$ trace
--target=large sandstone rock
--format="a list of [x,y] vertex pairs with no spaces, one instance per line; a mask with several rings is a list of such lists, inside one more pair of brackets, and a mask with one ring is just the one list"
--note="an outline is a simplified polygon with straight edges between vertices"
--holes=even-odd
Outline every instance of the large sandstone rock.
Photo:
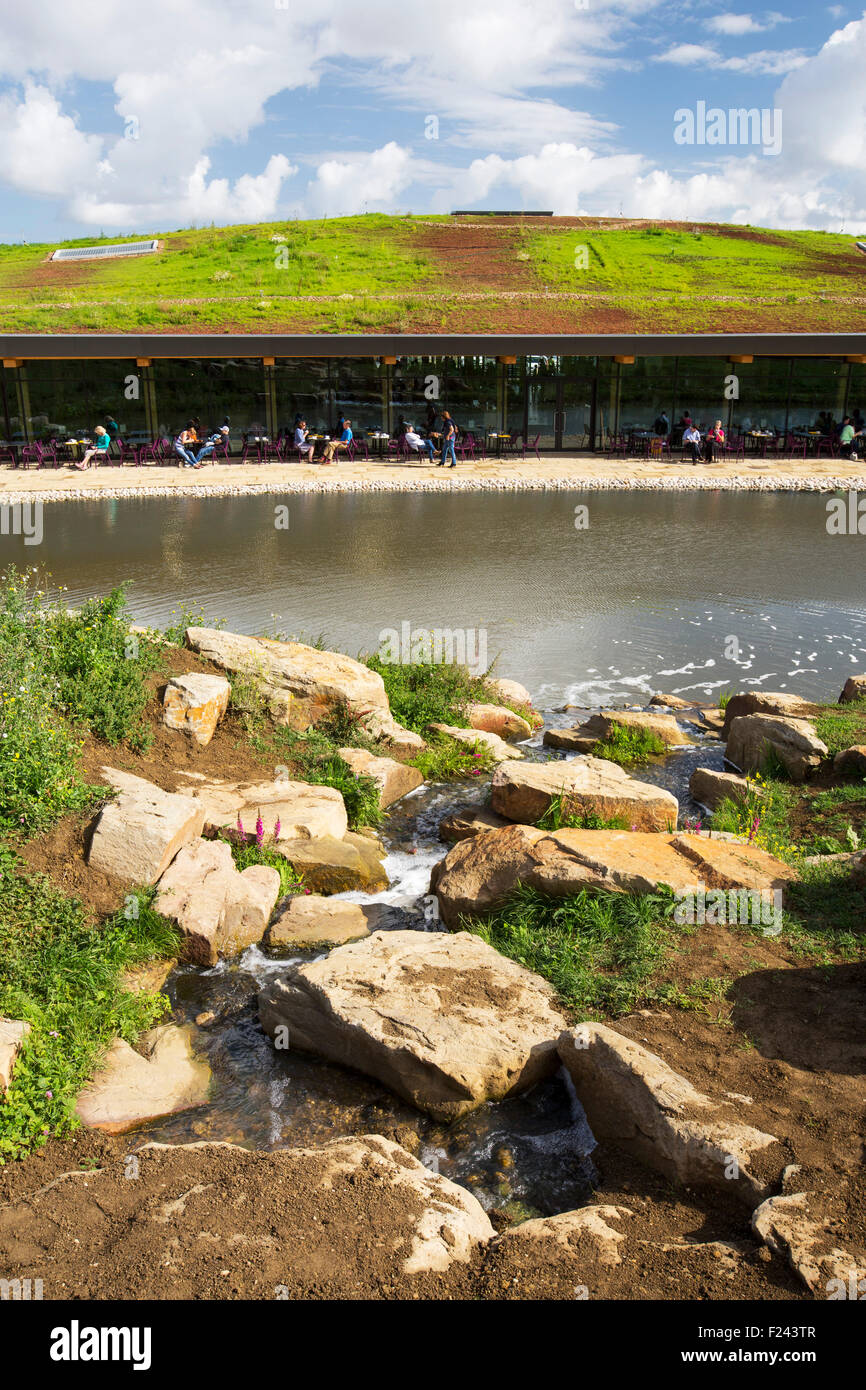
[[506,829],[494,830],[458,842],[432,870],[431,890],[437,897],[441,919],[449,927],[457,926],[462,915],[479,916],[500,905],[520,882],[555,897],[571,896],[581,891],[652,892],[663,883],[679,894],[697,894],[701,885],[706,889],[763,891],[782,890],[795,876],[795,871],[752,844],[717,839],[692,833],[669,834],[595,830],[543,831],[531,826],[513,825]]
[[653,694],[649,702],[650,706],[683,710],[696,708],[696,700],[689,700],[672,694],[660,693]]
[[424,778],[421,772],[416,768],[387,757],[377,756],[365,749],[345,747],[338,750],[341,757],[357,776],[367,776],[373,780],[379,791],[379,803],[383,810],[423,784]]
[[401,1145],[375,1134],[334,1139],[317,1147],[280,1149],[266,1154],[223,1142],[201,1141],[187,1145],[135,1143],[135,1180],[126,1177],[122,1151],[96,1171],[79,1171],[76,1180],[48,1184],[35,1200],[30,1191],[0,1209],[0,1262],[4,1272],[49,1267],[57,1288],[74,1298],[108,1300],[133,1290],[148,1296],[196,1300],[251,1298],[289,1301],[297,1308],[314,1299],[352,1300],[438,1297],[439,1281],[452,1267],[457,1273],[496,1233],[482,1206],[469,1190],[427,1169]]
[[579,756],[575,758],[541,764],[504,762],[497,768],[492,780],[491,808],[511,821],[530,825],[540,820],[556,797],[562,796],[564,811],[574,815],[593,813],[607,820],[623,817],[637,830],[660,831],[675,829],[678,816],[678,802],[670,792],[630,777],[619,765],[603,759]]
[[87,861],[93,868],[116,876],[131,884],[143,885],[155,883],[182,847],[200,836],[204,825],[204,811],[200,803],[185,795],[164,792],[152,783],[128,773],[106,767],[102,771],[108,782],[119,794],[103,808],[96,821],[87,855]]
[[27,1022],[0,1017],[0,1096],[7,1090],[11,1082],[15,1062],[25,1037],[29,1034],[31,1025]]
[[376,842],[364,836],[348,832],[341,840],[327,835],[316,839],[279,841],[276,848],[303,877],[304,886],[314,893],[329,894],[353,891],[378,892],[388,887],[389,881],[382,863],[382,852]]
[[812,1214],[807,1193],[792,1194],[768,1197],[752,1214],[752,1229],[771,1250],[785,1258],[809,1290],[821,1299],[851,1297],[850,1288],[853,1274],[854,1297],[862,1299],[862,1291],[857,1289],[858,1281],[863,1278],[863,1271],[851,1255],[835,1246],[825,1224]]
[[734,719],[754,714],[782,716],[796,719],[807,718],[814,712],[814,705],[798,696],[783,692],[763,692],[738,693],[730,698],[724,710],[723,736],[727,737]]
[[494,733],[504,739],[522,740],[531,737],[532,727],[528,721],[507,707],[484,703],[472,703],[467,706],[465,713],[473,729]]
[[167,685],[164,694],[163,722],[169,729],[187,732],[200,747],[209,744],[218,724],[226,712],[231,691],[230,683],[223,677],[202,673],[192,673],[171,678]]
[[612,1143],[680,1184],[713,1187],[736,1195],[753,1208],[766,1197],[770,1187],[764,1170],[772,1170],[776,1180],[784,1167],[784,1157],[779,1149],[777,1162],[767,1151],[779,1142],[774,1137],[739,1122],[731,1102],[717,1103],[696,1090],[688,1080],[647,1049],[600,1023],[585,1023],[561,1036],[558,1053],[570,1076],[596,1139]]
[[532,1260],[543,1259],[556,1261],[562,1249],[612,1268],[622,1263],[618,1246],[626,1239],[626,1234],[611,1223],[619,1223],[634,1217],[634,1212],[627,1208],[608,1204],[598,1204],[526,1221],[504,1231],[497,1239],[497,1243],[507,1246],[510,1253],[523,1252]]
[[494,697],[505,704],[523,709],[532,706],[532,698],[529,691],[519,682],[505,678],[485,679],[484,684]]
[[277,951],[291,951],[326,945],[337,945],[363,938],[384,927],[394,910],[383,904],[358,904],[338,898],[302,894],[288,898],[268,928],[268,946]]
[[213,779],[194,772],[181,771],[178,777],[204,809],[206,829],[215,832],[224,829],[236,830],[239,819],[246,834],[253,835],[260,813],[267,841],[274,838],[277,820],[280,824],[279,840],[310,839],[329,835],[341,839],[348,829],[348,819],[342,795],[336,788],[276,777],[272,780],[255,783],[237,783],[221,779]]
[[373,740],[382,744],[397,758],[411,758],[426,750],[427,742],[418,734],[405,728],[395,721],[387,711],[380,708],[374,708],[360,715],[361,726]]
[[542,741],[544,746],[580,754],[592,754],[599,740],[594,736],[584,734],[579,725],[572,728],[550,728],[545,730]]
[[854,745],[837,753],[834,758],[834,771],[840,776],[855,776],[862,777],[866,776],[866,745]]
[[667,748],[678,747],[691,742],[679,727],[674,716],[654,712],[623,710],[604,710],[596,713],[573,730],[574,734],[582,739],[591,738],[597,741],[607,740],[617,730],[639,730],[655,735]]
[[866,675],[856,675],[848,678],[839,698],[839,703],[848,703],[866,700]]
[[183,848],[161,878],[154,905],[157,911],[176,922],[185,940],[184,960],[208,967],[215,965],[220,957],[235,956],[248,946],[262,939],[280,891],[280,874],[272,867],[255,865],[240,871],[235,867],[230,846],[226,842],[200,839]]
[[741,803],[746,801],[750,793],[763,795],[760,786],[739,775],[718,770],[698,767],[694,770],[689,780],[689,790],[694,800],[712,812],[726,799]]
[[267,700],[274,718],[302,731],[344,703],[358,714],[375,708],[388,715],[388,702],[382,678],[363,664],[342,654],[324,651],[295,642],[284,642],[203,628],[188,628],[185,635],[188,645],[214,664],[229,671],[243,674],[253,679]]
[[472,749],[479,747],[485,748],[497,762],[524,758],[520,749],[513,748],[498,735],[484,730],[451,726],[434,722],[430,727],[432,731],[448,736]]
[[828,748],[818,737],[813,725],[806,720],[778,715],[751,714],[736,718],[729,724],[726,751],[728,761],[745,773],[761,771],[765,766],[769,750],[773,750],[786,769],[792,780],[799,782],[811,774],[828,754]]
[[293,969],[264,989],[259,999],[260,1020],[271,1036],[281,1024],[287,1027],[289,1045],[374,1076],[411,1103],[442,1121],[452,1121],[483,1103],[528,1088],[557,1066],[556,1043],[563,1021],[553,1004],[553,991],[546,982],[501,955],[474,935],[386,930],[356,944],[336,948],[328,957]]
[[491,829],[498,829],[506,827],[511,823],[486,807],[475,805],[468,805],[457,808],[439,823],[438,834],[442,841],[453,844]]
[[194,1055],[191,1044],[192,1030],[168,1024],[154,1029],[140,1037],[138,1052],[118,1037],[112,1045],[102,1068],[78,1098],[77,1113],[84,1126],[115,1134],[123,1133],[147,1121],[206,1104],[211,1073],[207,1061]]

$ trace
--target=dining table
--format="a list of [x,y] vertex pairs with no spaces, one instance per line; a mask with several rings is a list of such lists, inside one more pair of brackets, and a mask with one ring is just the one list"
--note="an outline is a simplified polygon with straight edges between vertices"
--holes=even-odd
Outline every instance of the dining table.
[[494,451],[497,458],[502,458],[504,453],[508,453],[512,440],[512,435],[509,433],[504,433],[492,431],[487,433],[487,442],[488,448]]

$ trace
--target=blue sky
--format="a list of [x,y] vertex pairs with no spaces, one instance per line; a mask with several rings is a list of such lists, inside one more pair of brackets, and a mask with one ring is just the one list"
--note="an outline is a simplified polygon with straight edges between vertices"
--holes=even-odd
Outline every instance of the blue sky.
[[[0,54],[0,240],[44,241],[100,233],[157,232],[184,226],[377,211],[447,212],[455,207],[549,208],[560,214],[669,217],[862,232],[866,227],[866,11],[794,0],[772,10],[698,0],[306,0],[152,0],[137,8],[116,0],[40,0],[40,4],[6,12]],[[739,108],[767,111],[765,134],[728,116]],[[677,141],[688,132],[684,111],[694,121],[694,144]]]

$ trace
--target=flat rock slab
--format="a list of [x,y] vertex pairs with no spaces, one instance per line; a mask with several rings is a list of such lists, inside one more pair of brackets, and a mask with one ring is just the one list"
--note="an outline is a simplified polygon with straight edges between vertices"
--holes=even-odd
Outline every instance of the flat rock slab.
[[415,1106],[449,1123],[483,1103],[530,1087],[557,1067],[556,1041],[563,1026],[548,983],[504,957],[474,935],[407,931],[377,932],[365,941],[337,948],[327,958],[293,968],[259,994],[259,1015],[265,1031],[272,1037],[280,1024],[287,1028],[289,1045],[374,1076]]
[[674,716],[654,712],[621,710],[602,710],[592,715],[590,719],[575,728],[574,732],[584,738],[593,738],[597,741],[607,740],[618,730],[643,731],[655,735],[667,747],[676,747],[688,744],[690,740],[680,728]]
[[273,838],[279,821],[279,839],[291,840],[333,836],[341,839],[348,829],[348,819],[342,795],[336,788],[276,777],[266,782],[241,783],[205,778],[201,774],[182,772],[178,775],[187,783],[190,795],[195,797],[204,808],[206,829],[214,832],[224,829],[236,829],[239,820],[247,836],[253,834],[260,813],[267,841]]
[[661,692],[653,695],[648,703],[652,706],[683,710],[692,709],[696,708],[697,701],[690,700],[671,694]]
[[438,723],[430,724],[431,730],[449,737],[472,748],[482,746],[499,762],[524,758],[521,751],[512,747],[498,735],[481,729],[464,728]]
[[558,1053],[570,1076],[595,1138],[602,1142],[610,1142],[678,1183],[711,1187],[737,1196],[753,1209],[779,1179],[787,1161],[775,1137],[740,1123],[731,1102],[714,1102],[652,1052],[602,1024],[585,1023],[561,1036]]
[[144,1033],[138,1042],[146,1056],[119,1038],[111,1045],[104,1065],[78,1099],[76,1111],[84,1126],[115,1134],[124,1133],[147,1121],[206,1104],[211,1076],[210,1067],[205,1060],[194,1055],[191,1042],[193,1029],[168,1024]]
[[204,825],[204,808],[190,796],[166,792],[148,781],[107,766],[102,771],[108,782],[119,794],[103,808],[96,820],[86,860],[95,869],[114,875],[130,884],[148,885],[156,882],[182,847],[200,836]]
[[726,738],[734,719],[754,714],[779,716],[797,719],[810,717],[814,712],[815,708],[814,704],[796,695],[785,692],[750,692],[733,695],[726,704],[724,711],[723,733]]
[[634,1217],[634,1212],[628,1208],[607,1204],[598,1204],[556,1214],[552,1216],[525,1221],[503,1232],[497,1239],[497,1244],[506,1245],[512,1253],[522,1251],[531,1259],[547,1258],[555,1260],[562,1249],[614,1269],[621,1262],[619,1245],[626,1240],[626,1233],[618,1228]]
[[456,843],[492,829],[506,828],[511,823],[486,807],[475,805],[462,806],[458,807],[439,823],[438,832],[440,840],[449,843]]
[[268,702],[273,716],[299,730],[306,729],[342,704],[359,713],[373,709],[389,714],[388,703],[382,678],[363,664],[343,654],[324,651],[294,642],[282,642],[260,637],[253,637],[212,629],[190,627],[186,631],[187,644],[206,659],[226,670],[244,674],[254,681]]
[[848,678],[839,698],[839,703],[851,703],[866,700],[866,675],[855,675]]
[[28,1022],[0,1017],[0,1094],[4,1093],[10,1085],[15,1062],[24,1040],[31,1030],[31,1026]]
[[290,951],[326,945],[338,945],[363,938],[380,929],[384,929],[389,919],[403,920],[392,908],[382,904],[358,904],[338,898],[302,894],[288,898],[271,923],[267,934],[269,948],[279,951]]
[[365,836],[348,832],[341,840],[327,835],[316,839],[285,841],[277,842],[276,848],[303,877],[304,886],[314,893],[331,894],[352,891],[378,892],[389,886],[388,876],[382,863],[383,854],[376,842]]
[[580,754],[590,755],[597,745],[598,741],[596,737],[584,734],[579,725],[572,728],[562,729],[553,728],[545,730],[542,739],[544,746]]
[[521,740],[529,738],[533,732],[530,722],[507,707],[489,703],[472,703],[467,706],[465,713],[472,728],[493,733],[507,740]]
[[360,714],[360,725],[372,739],[386,747],[396,758],[413,758],[426,749],[427,743],[419,734],[405,728],[395,721],[388,712],[378,707]]
[[[427,1169],[403,1147],[380,1135],[337,1138],[319,1147],[283,1149],[268,1153],[212,1141],[186,1145],[136,1144],[137,1176],[130,1181],[121,1154],[97,1171],[80,1171],[67,1181],[52,1184],[35,1198],[29,1194],[0,1209],[0,1260],[5,1269],[51,1268],[52,1285],[70,1297],[101,1300],[158,1297],[167,1289],[175,1299],[288,1299],[297,1307],[311,1299],[350,1300],[436,1297],[443,1274],[453,1266],[458,1273],[496,1233],[482,1206],[467,1189]],[[87,1264],[82,1260],[82,1242],[87,1239]]]
[[541,819],[555,798],[562,796],[564,810],[575,815],[591,813],[608,820],[623,817],[637,831],[662,831],[675,829],[679,811],[677,800],[670,792],[631,777],[616,763],[589,756],[546,763],[522,763],[504,762],[497,768],[492,780],[491,808],[513,822],[530,825]]
[[862,777],[866,776],[866,745],[854,745],[837,753],[834,758],[834,771],[838,774],[844,776],[855,776]]
[[161,879],[154,904],[156,910],[177,924],[185,940],[184,961],[211,968],[220,958],[236,956],[248,946],[261,940],[280,892],[280,876],[276,868],[256,864],[239,872],[234,863],[231,849],[227,842],[199,839],[182,849]]
[[462,916],[479,916],[502,904],[520,882],[555,897],[571,896],[581,891],[654,892],[663,883],[675,892],[697,894],[700,888],[780,892],[796,876],[795,871],[755,846],[739,841],[681,832],[670,834],[596,830],[543,831],[531,826],[512,825],[465,839],[455,845],[431,872],[431,891],[437,898],[441,919],[448,927],[457,927]]
[[[811,1210],[808,1193],[771,1196],[755,1210],[752,1217],[752,1229],[773,1252],[785,1258],[806,1287],[819,1298],[863,1298],[862,1287],[857,1285],[864,1274],[854,1257],[836,1246],[826,1226]],[[853,1295],[851,1291],[852,1276],[854,1285]]]
[[230,684],[225,678],[204,673],[191,673],[174,677],[168,682],[164,695],[163,722],[167,728],[188,733],[197,745],[204,746],[210,743],[218,724],[225,714],[231,692]]
[[755,713],[734,718],[727,727],[726,758],[743,773],[762,772],[771,751],[779,758],[793,781],[802,782],[816,770],[829,751],[826,744],[819,739],[813,725],[806,719],[776,715]]
[[689,780],[689,790],[694,800],[712,812],[727,798],[740,803],[745,802],[750,794],[763,795],[761,788],[755,782],[737,774],[700,767],[694,770]]
[[529,710],[532,704],[532,698],[530,692],[519,682],[506,678],[485,679],[485,686],[496,699],[507,705]]
[[338,750],[341,757],[357,776],[367,776],[374,781],[379,791],[380,808],[385,809],[424,783],[424,777],[418,769],[385,756],[378,756],[365,749],[345,747]]

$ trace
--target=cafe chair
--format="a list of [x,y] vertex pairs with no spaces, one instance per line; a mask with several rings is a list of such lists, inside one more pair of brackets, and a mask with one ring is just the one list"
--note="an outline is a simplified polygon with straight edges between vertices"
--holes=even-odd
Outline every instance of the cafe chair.
[[535,438],[529,443],[524,435],[517,436],[522,440],[522,457],[525,462],[527,449],[534,450],[537,460],[541,462],[539,447],[540,437],[540,433],[535,436]]

